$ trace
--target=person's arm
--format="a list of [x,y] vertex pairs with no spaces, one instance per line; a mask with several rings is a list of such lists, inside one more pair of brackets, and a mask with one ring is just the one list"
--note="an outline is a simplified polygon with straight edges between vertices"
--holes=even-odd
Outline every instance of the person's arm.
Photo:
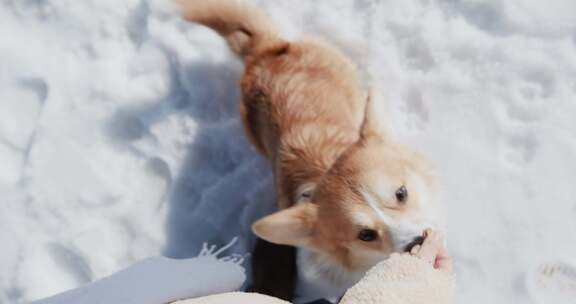
[[422,246],[415,248],[411,254],[394,254],[388,259],[380,263],[370,270],[361,281],[348,290],[339,304],[452,304],[454,292],[454,278],[452,274],[452,263],[443,244],[442,238],[436,233],[430,232],[427,236]]

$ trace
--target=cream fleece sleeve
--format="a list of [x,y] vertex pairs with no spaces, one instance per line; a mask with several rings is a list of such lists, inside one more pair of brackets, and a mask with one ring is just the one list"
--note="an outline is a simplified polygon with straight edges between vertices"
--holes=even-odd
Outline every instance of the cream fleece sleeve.
[[254,293],[232,292],[192,299],[182,301],[174,302],[174,304],[290,304],[290,303],[276,298],[260,294]]
[[424,261],[414,256],[394,254],[387,260],[380,263],[367,272],[363,279],[347,291],[340,303],[341,304],[449,304],[453,302],[454,286],[454,279],[452,275],[435,269]]
[[[340,304],[449,304],[453,302],[454,284],[453,275],[437,270],[422,260],[414,256],[394,254],[387,260],[380,263],[367,272],[364,278],[346,292]],[[267,296],[254,293],[233,292],[178,302],[176,304],[290,304],[287,302]]]

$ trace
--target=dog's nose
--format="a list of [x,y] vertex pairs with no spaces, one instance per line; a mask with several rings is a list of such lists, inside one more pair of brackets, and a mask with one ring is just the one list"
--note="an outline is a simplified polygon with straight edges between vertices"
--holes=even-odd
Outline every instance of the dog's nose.
[[417,236],[409,243],[405,246],[404,251],[406,252],[410,252],[412,249],[413,248],[418,245],[422,245],[424,241],[425,238],[422,236]]

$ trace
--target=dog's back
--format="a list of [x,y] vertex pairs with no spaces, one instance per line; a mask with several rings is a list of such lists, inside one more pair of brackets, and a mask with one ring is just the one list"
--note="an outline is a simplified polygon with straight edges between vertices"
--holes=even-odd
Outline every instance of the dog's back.
[[[256,8],[236,0],[178,0],[184,12],[185,18],[212,28],[225,38],[232,50],[242,58],[246,67],[241,83],[242,97],[241,114],[248,136],[261,153],[272,161],[280,210],[295,205],[302,196],[304,190],[313,189],[340,155],[359,139],[359,131],[364,115],[366,97],[358,80],[355,66],[342,54],[328,44],[316,39],[307,39],[296,41],[288,41],[282,38],[269,18]],[[293,248],[274,245],[260,240],[253,260],[256,291],[278,296],[291,301],[296,273],[294,269],[295,252]],[[286,265],[284,280],[270,274],[269,259]],[[285,281],[284,286],[277,286],[280,281]]]
[[186,19],[208,26],[224,37],[232,49],[244,60],[246,67],[241,84],[242,94],[241,113],[249,137],[259,151],[273,161],[277,171],[286,170],[277,177],[281,209],[294,204],[293,199],[301,184],[317,182],[343,150],[358,140],[358,132],[364,114],[365,97],[356,74],[356,68],[344,55],[328,44],[316,39],[307,39],[296,41],[288,41],[282,38],[269,18],[257,8],[236,0],[179,0]]

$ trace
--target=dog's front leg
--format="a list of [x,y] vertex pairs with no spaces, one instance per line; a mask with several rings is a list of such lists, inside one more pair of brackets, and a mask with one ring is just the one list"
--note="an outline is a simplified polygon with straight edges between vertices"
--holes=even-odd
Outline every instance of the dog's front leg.
[[255,292],[272,296],[288,301],[293,301],[297,278],[296,248],[292,246],[280,245],[274,244],[258,238],[252,256],[252,265],[253,283],[249,290],[251,292]]

